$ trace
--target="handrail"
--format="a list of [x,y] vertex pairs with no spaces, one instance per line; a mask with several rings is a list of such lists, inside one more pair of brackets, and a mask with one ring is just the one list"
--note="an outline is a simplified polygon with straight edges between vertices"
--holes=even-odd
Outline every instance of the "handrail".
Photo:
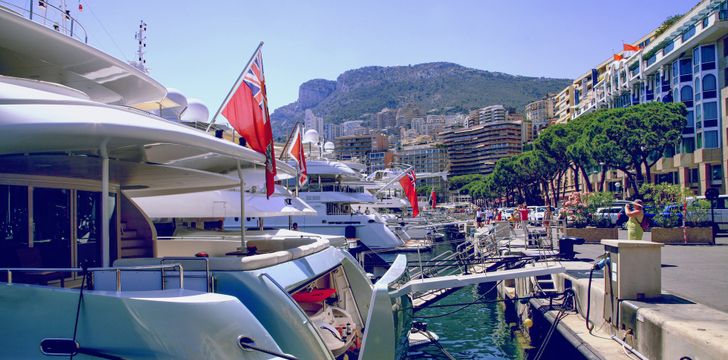
[[206,288],[206,292],[210,292],[212,288],[212,279],[211,275],[209,262],[209,258],[205,257],[165,257],[160,260],[160,264],[164,264],[164,262],[168,260],[171,261],[173,260],[178,261],[203,261],[205,265]]
[[[65,17],[66,20],[70,21],[70,27],[59,25],[56,20],[39,13],[35,13],[33,8],[36,1],[23,1],[29,4],[28,8],[4,0],[0,0],[0,4],[9,8],[15,9],[17,14],[20,16],[26,15],[28,19],[36,23],[65,34],[72,38],[85,43],[88,43],[88,36],[85,27],[75,18],[71,15],[69,10],[65,11],[51,4],[45,0],[39,0],[38,2],[43,4],[47,9],[50,8],[57,11],[57,15],[59,15],[61,20]],[[77,30],[74,35],[74,26],[80,27],[82,31],[82,37]],[[42,19],[43,21],[37,21],[38,18]],[[52,24],[46,24],[46,21],[50,22]]]
[[[180,289],[184,289],[184,270],[182,265],[178,263],[172,263],[174,264],[163,265],[165,264],[157,265],[129,266],[127,267],[104,267],[88,268],[87,271],[91,273],[98,271],[116,271],[116,291],[121,292],[121,272],[126,271],[132,271],[139,270],[143,271],[150,270],[160,270],[174,268],[179,271],[179,277]],[[0,268],[0,272],[6,272],[8,276],[7,283],[12,285],[12,272],[49,272],[83,272],[84,268]],[[161,284],[164,290],[164,283]]]

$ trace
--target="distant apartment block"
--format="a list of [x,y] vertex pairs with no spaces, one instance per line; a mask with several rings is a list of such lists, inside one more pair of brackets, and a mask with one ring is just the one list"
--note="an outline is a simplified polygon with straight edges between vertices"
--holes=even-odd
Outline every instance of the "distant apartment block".
[[522,153],[522,123],[502,120],[489,122],[471,127],[450,129],[446,130],[439,134],[439,137],[447,148],[449,163],[449,175],[454,176],[470,174],[487,174],[491,173],[497,160],[506,157]]
[[493,105],[482,108],[478,110],[479,118],[479,123],[483,124],[491,122],[502,121],[506,120],[507,111],[503,105]]
[[306,130],[311,129],[316,130],[320,134],[324,134],[324,121],[322,117],[317,117],[310,109],[306,109],[304,115],[304,127]]
[[524,113],[526,120],[531,123],[533,137],[537,136],[539,132],[545,128],[551,123],[555,121],[556,94],[548,94],[542,99],[530,103],[525,106]]
[[437,173],[446,172],[448,167],[448,161],[447,149],[443,144],[421,144],[404,146],[398,150],[396,156],[397,162],[413,166],[418,174],[428,175],[418,177],[418,184],[433,186],[437,188],[445,188],[445,183],[441,176],[433,175]]
[[396,127],[397,123],[396,122],[397,110],[393,109],[385,108],[378,112],[375,116],[375,125],[377,129],[383,129],[392,128]]
[[368,173],[372,173],[378,170],[383,170],[390,167],[394,160],[395,156],[392,151],[375,151],[368,154],[367,169]]
[[342,136],[348,136],[361,135],[368,134],[368,128],[363,126],[364,121],[360,120],[354,120],[350,121],[346,121],[341,124],[341,130]]
[[415,130],[418,135],[423,135],[436,136],[445,126],[445,120],[446,120],[444,115],[428,115],[423,118],[418,118],[412,119],[412,129]]
[[353,135],[337,137],[335,140],[335,154],[337,159],[344,160],[358,159],[363,162],[367,161],[369,153],[372,153],[372,137],[368,134],[364,135]]
[[341,126],[337,124],[329,123],[325,123],[324,126],[324,130],[323,134],[325,141],[329,141],[333,142],[337,137],[343,136]]

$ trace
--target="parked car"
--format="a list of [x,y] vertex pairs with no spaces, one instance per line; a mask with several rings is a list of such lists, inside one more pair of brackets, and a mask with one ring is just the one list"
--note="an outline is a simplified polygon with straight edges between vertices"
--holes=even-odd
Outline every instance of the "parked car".
[[605,207],[597,209],[594,215],[595,219],[606,218],[610,221],[611,225],[616,226],[618,221],[619,215],[624,208],[620,206],[612,206],[610,207]]

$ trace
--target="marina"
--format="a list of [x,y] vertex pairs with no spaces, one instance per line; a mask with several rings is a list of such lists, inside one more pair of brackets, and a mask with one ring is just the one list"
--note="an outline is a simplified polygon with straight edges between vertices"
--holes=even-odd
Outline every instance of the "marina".
[[[170,88],[174,81],[200,76],[171,65],[162,69],[164,84],[147,65],[147,21],[134,22],[135,60],[124,59],[99,48],[95,31],[100,29],[120,48],[93,9],[111,9],[110,4],[0,0],[0,359],[329,359],[333,360],[432,359],[728,359],[728,211],[726,147],[722,145],[728,99],[728,1],[702,0],[684,13],[668,18],[657,28],[576,80],[516,76],[439,63],[348,70],[334,80],[314,79],[301,84],[296,102],[273,109],[274,83],[291,74],[280,69],[280,44],[257,43],[236,79],[227,73],[227,91],[217,109],[192,96],[209,96],[205,87]],[[210,53],[201,72],[230,71]],[[435,84],[463,97],[454,100],[422,84]],[[183,57],[210,44],[191,45],[175,50]],[[156,3],[138,13],[156,14]]]

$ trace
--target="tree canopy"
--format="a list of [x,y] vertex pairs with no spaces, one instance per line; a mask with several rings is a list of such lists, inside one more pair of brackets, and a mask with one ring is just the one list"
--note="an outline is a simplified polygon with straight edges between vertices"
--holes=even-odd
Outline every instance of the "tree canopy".
[[[650,168],[666,153],[680,143],[682,131],[686,124],[686,109],[682,103],[651,102],[625,108],[603,109],[582,115],[569,123],[553,125],[543,130],[534,142],[532,149],[518,155],[498,160],[492,174],[487,176],[477,175],[468,175],[451,178],[451,189],[483,198],[494,198],[502,196],[531,203],[539,203],[542,193],[547,202],[558,202],[564,191],[563,180],[570,168],[574,176],[575,191],[580,191],[580,183],[589,191],[603,191],[605,175],[608,169],[621,170],[629,180],[635,196],[639,196],[641,184],[651,183]],[[588,173],[595,170],[602,173],[596,188],[589,179]]]

